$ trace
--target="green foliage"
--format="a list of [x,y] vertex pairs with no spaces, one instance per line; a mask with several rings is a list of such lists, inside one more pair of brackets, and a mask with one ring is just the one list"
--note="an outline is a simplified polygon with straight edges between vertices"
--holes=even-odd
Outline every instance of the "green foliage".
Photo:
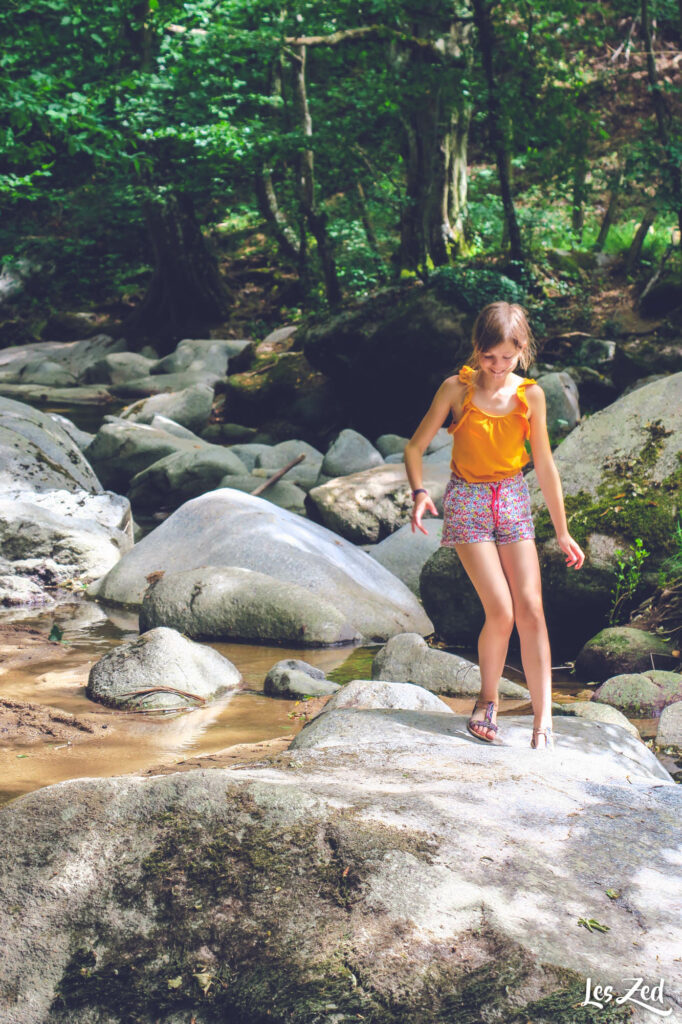
[[672,586],[682,582],[682,518],[678,519],[672,538],[674,545],[674,549],[670,556],[663,562],[659,570],[659,583],[661,587]]
[[495,301],[506,301],[512,303],[524,303],[526,295],[524,286],[495,270],[470,266],[440,267],[430,275],[429,284],[441,299],[450,302],[470,312],[476,312],[489,303]]
[[642,566],[650,553],[645,549],[641,538],[636,538],[633,546],[628,553],[618,549],[614,552],[616,560],[615,581],[612,591],[612,603],[609,616],[609,626],[620,624],[624,612],[633,599],[639,588],[642,581]]

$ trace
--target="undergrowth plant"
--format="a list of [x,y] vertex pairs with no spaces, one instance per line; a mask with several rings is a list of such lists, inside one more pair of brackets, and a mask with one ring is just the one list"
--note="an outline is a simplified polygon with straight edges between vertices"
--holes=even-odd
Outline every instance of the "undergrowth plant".
[[627,605],[633,598],[641,584],[643,564],[650,554],[644,547],[642,539],[637,537],[634,542],[634,546],[628,553],[617,548],[614,553],[616,560],[615,581],[612,591],[612,603],[609,618],[609,625],[613,626],[619,624]]

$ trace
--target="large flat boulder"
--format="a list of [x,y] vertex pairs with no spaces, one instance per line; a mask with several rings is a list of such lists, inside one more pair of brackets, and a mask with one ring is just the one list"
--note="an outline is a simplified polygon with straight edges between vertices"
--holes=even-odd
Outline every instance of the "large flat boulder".
[[[557,750],[551,755],[529,749],[531,717],[507,718],[507,745],[493,748],[468,736],[463,715],[425,710],[342,708],[321,714],[301,731],[289,750],[234,771],[200,769],[160,776],[73,780],[22,797],[0,811],[0,1015],[10,1024],[139,1024],[263,1020],[276,1024],[366,1021],[374,1022],[539,1021],[576,1024],[588,984],[612,985],[614,998],[626,994],[636,976],[664,988],[656,1008],[678,1020],[682,997],[677,959],[682,938],[678,887],[669,862],[677,842],[682,793],[647,748],[618,727],[564,717],[557,725]],[[651,1024],[650,1006],[630,1002],[598,1017],[630,1024]],[[594,920],[605,930],[590,932],[579,922]]]
[[177,451],[165,456],[137,474],[131,479],[129,495],[133,507],[150,509],[167,508],[177,508],[186,501],[219,486],[224,477],[234,474],[246,474],[246,468],[239,458],[228,448],[201,442],[199,446],[185,451]]
[[250,569],[304,588],[333,604],[364,639],[380,641],[405,630],[427,634],[433,628],[410,590],[364,552],[322,527],[255,496],[225,487],[187,502],[145,538],[94,588],[100,598],[121,605],[140,606],[150,573],[162,570],[182,571],[207,566],[230,566]]
[[[205,425],[211,412],[214,390],[211,385],[203,381],[198,381],[176,387],[167,387],[156,393],[149,392],[150,396],[132,404],[122,411],[121,418],[144,424],[150,424],[156,415],[160,415],[168,418],[194,432],[200,431]],[[169,384],[168,374],[154,379],[158,388],[161,383]]]
[[85,453],[96,469],[105,486],[123,493],[127,492],[132,478],[168,455],[182,452],[195,455],[208,446],[206,442],[184,438],[144,424],[117,419],[101,426]]
[[102,487],[95,473],[76,443],[62,425],[48,415],[25,404],[6,398],[0,398],[0,491],[20,488],[41,491],[56,489],[102,493]]

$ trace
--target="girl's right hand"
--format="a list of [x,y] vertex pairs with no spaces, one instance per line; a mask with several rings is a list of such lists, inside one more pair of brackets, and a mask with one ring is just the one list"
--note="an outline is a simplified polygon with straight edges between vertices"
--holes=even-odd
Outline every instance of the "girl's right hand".
[[431,498],[428,494],[422,492],[417,495],[415,501],[411,519],[411,529],[414,534],[416,526],[422,533],[427,535],[428,531],[422,526],[421,520],[425,512],[429,511],[434,517],[438,517],[438,512]]

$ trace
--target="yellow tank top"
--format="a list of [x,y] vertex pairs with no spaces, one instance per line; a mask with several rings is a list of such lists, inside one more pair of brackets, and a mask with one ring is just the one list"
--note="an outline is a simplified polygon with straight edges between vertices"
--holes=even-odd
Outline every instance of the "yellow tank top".
[[526,386],[537,383],[533,378],[526,378],[518,385],[516,395],[518,402],[517,408],[504,415],[492,414],[479,409],[472,401],[476,371],[466,364],[460,371],[458,379],[467,385],[460,419],[448,427],[448,432],[453,435],[451,470],[457,476],[469,482],[494,482],[515,475],[530,459],[523,443],[530,437],[529,408],[525,393]]

